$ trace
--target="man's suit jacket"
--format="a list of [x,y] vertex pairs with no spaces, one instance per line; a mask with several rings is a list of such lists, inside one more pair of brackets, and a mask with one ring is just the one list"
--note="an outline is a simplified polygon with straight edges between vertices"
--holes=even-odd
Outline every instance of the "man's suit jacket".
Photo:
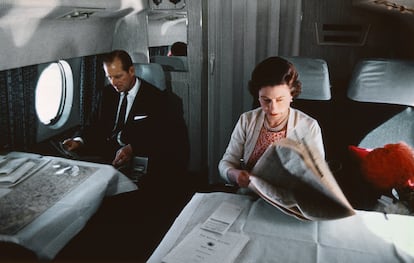
[[[189,150],[187,130],[181,111],[173,106],[169,94],[140,79],[140,87],[134,101],[121,134],[121,141],[126,144],[131,144],[135,155],[140,156],[145,156],[149,158],[148,170],[151,174],[168,172],[172,170],[177,171],[185,169],[188,162]],[[120,94],[110,85],[103,87],[101,94],[99,109],[95,116],[95,121],[84,129],[80,135],[85,140],[85,145],[95,153],[101,156],[109,162],[112,161],[117,151],[121,146],[116,144],[111,138],[113,129],[115,125]]]

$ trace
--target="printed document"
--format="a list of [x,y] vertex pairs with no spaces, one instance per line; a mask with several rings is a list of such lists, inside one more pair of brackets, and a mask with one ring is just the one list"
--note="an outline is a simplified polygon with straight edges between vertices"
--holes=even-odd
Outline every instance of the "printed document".
[[223,235],[202,229],[198,226],[193,229],[182,241],[163,258],[163,262],[168,263],[180,263],[184,262],[201,263],[233,263],[249,239],[247,235],[231,232],[227,232]]

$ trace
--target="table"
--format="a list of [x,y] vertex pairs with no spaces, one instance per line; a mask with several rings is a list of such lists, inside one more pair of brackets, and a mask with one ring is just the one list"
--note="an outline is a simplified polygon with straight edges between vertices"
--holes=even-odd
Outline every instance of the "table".
[[[50,206],[44,207],[36,207],[40,212],[29,222],[12,234],[0,234],[0,241],[12,242],[22,246],[34,252],[40,260],[52,260],[57,254],[85,225],[92,215],[96,212],[105,196],[109,196],[136,190],[137,186],[129,179],[124,175],[109,165],[99,164],[48,156],[41,156],[33,154],[15,152],[10,154],[17,157],[26,157],[41,158],[50,160],[50,166],[57,167],[61,165],[62,169],[56,171],[64,172],[69,170],[65,167],[73,167],[88,174],[81,180],[66,191],[56,191],[53,180],[59,180],[50,175],[50,184],[54,187],[49,187],[48,191],[54,191],[61,196],[51,196],[55,198]],[[17,186],[10,188],[0,188],[0,202],[15,192],[21,184],[29,184],[31,180],[36,180],[36,172]],[[40,192],[26,193],[33,197],[42,195],[41,190]],[[45,172],[42,167],[37,173]]]
[[355,216],[335,220],[321,221],[301,221],[285,214],[261,199],[254,198],[250,196],[218,192],[211,193],[196,193],[182,211],[157,248],[147,262],[152,263],[162,262],[163,257],[183,239],[192,229],[205,221],[224,201],[244,208],[241,213],[228,231],[249,235],[250,239],[237,258],[235,262],[362,262],[414,262],[414,217],[402,215],[384,214],[377,212],[363,211],[357,210]]

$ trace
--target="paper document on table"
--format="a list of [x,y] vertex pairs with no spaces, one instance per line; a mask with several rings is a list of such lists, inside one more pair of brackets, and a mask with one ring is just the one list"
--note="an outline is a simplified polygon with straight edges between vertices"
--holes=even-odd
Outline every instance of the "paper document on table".
[[250,238],[243,234],[231,232],[227,232],[223,235],[204,230],[197,226],[174,248],[163,258],[163,262],[168,263],[180,263],[184,262],[201,263],[229,263],[234,262]]
[[223,234],[227,232],[227,231],[239,215],[242,209],[241,207],[227,202],[223,202],[207,220],[202,224],[201,228],[208,231],[214,232],[219,234]]
[[28,158],[7,158],[6,156],[2,156],[1,160],[0,161],[0,175],[7,175],[11,173],[26,162],[27,162]]
[[0,187],[11,187],[15,185],[34,173],[44,166],[49,160],[40,158],[13,157],[9,156],[3,156],[0,160]]

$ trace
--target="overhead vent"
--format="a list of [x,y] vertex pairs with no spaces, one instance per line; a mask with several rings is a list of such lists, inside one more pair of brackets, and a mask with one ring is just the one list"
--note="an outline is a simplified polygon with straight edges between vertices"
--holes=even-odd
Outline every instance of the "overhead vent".
[[318,45],[330,45],[353,46],[361,46],[365,45],[369,30],[371,25],[347,24],[325,24],[315,23],[316,40]]
[[161,21],[163,22],[168,21],[183,20],[187,19],[187,12],[183,11],[149,11],[148,14],[148,18],[149,22],[156,21]]
[[81,20],[90,18],[91,16],[97,12],[104,10],[105,9],[97,8],[76,8],[71,11],[63,15],[58,17],[58,19],[69,20]]

